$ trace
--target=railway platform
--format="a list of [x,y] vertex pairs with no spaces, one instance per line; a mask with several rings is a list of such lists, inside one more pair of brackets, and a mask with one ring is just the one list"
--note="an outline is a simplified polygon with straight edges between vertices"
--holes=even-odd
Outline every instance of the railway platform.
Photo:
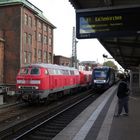
[[116,95],[117,85],[115,85],[112,87],[103,94],[94,102],[89,106],[63,130],[52,139],[55,140],[138,140],[140,137],[140,109],[139,111],[140,103],[140,97],[138,94],[136,95],[132,93],[130,94],[129,105],[129,116],[125,116],[115,117],[114,116],[117,112],[117,97]]

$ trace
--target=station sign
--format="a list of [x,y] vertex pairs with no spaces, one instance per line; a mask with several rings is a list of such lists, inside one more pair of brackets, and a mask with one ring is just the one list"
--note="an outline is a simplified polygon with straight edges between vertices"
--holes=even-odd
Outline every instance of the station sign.
[[77,10],[76,13],[76,37],[79,39],[94,38],[111,37],[128,36],[135,35],[140,33],[140,7],[124,7],[122,8],[114,8],[90,10]]

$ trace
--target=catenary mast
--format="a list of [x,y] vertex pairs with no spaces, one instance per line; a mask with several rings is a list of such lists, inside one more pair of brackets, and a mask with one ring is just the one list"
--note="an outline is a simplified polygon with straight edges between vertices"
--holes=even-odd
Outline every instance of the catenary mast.
[[76,67],[78,67],[77,60],[77,45],[78,41],[76,39],[76,34],[75,27],[73,27],[73,31],[72,40],[72,67],[78,68]]

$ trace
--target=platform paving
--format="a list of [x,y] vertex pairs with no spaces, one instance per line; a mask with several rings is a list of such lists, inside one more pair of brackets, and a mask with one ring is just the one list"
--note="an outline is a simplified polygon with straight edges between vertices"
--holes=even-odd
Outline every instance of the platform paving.
[[[114,86],[108,90],[103,94],[95,101],[88,107],[77,117],[64,129],[55,137],[54,136],[53,140],[82,140],[86,139],[87,135],[92,128],[95,123],[97,123],[98,118],[101,118],[103,119],[99,120],[100,121],[104,119],[102,117],[98,117],[101,115],[99,114],[106,114],[104,113],[105,112],[101,113],[107,102],[111,103],[112,99],[114,96],[117,86]],[[92,138],[92,140],[96,137],[95,134]],[[98,129],[97,128],[93,130],[93,131]],[[107,109],[109,108],[107,107],[106,107]],[[98,127],[98,124],[97,125]]]
[[[117,101],[116,90],[117,86],[115,85],[103,95],[101,97],[99,100],[92,104],[85,110],[74,120],[63,130],[52,140],[140,140],[140,95],[135,96],[134,94],[130,94],[129,105],[129,117],[123,116],[118,117],[118,118],[114,117],[114,114],[117,113]],[[97,107],[94,106],[99,106]]]
[[110,133],[108,140],[140,140],[140,96],[134,96],[132,95],[134,94],[130,95],[129,104],[129,116],[127,117],[122,116],[118,118],[113,118],[113,121],[111,126]]

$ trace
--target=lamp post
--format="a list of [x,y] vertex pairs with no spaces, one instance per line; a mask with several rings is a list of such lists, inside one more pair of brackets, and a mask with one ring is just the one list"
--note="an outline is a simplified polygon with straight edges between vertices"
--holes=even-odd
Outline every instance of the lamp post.
[[115,59],[112,57],[109,58],[108,55],[104,54],[103,53],[103,58],[110,59]]
[[75,62],[74,60],[75,64],[75,68],[78,68],[77,57],[77,44],[78,42],[75,38]]

